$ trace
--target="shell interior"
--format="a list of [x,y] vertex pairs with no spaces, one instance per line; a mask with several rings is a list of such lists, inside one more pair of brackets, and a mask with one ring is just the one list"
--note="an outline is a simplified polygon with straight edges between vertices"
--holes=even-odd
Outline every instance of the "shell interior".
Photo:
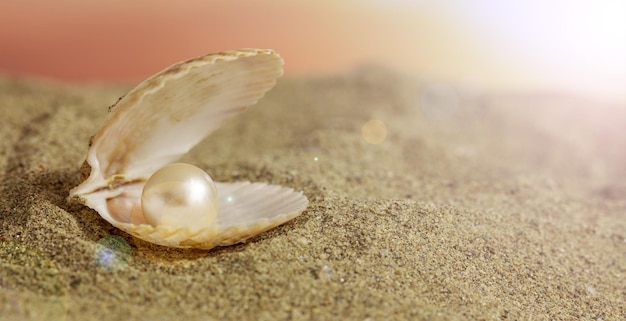
[[[177,160],[227,120],[253,104],[275,85],[276,79],[282,75],[282,59],[272,50],[245,49],[208,55],[175,64],[145,80],[118,101],[111,109],[103,125],[92,139],[86,162],[90,168],[90,173],[86,180],[70,191],[70,196],[97,211],[102,217],[113,225],[135,236],[150,242],[173,247],[211,248],[218,245],[229,245],[243,240],[281,224],[301,214],[308,204],[307,198],[301,193],[285,187],[258,183],[241,182],[235,183],[216,183],[219,199],[217,220],[215,225],[202,228],[199,232],[191,233],[185,229],[174,229],[164,226],[131,223],[131,210],[140,200],[143,186],[150,175],[163,166]],[[114,211],[111,204],[117,204]]]

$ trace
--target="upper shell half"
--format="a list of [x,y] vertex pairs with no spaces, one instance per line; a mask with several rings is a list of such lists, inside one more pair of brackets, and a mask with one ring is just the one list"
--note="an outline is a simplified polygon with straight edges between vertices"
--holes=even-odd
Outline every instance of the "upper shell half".
[[142,209],[141,196],[144,185],[153,173],[168,164],[174,162],[227,120],[253,104],[275,85],[276,79],[282,75],[282,59],[272,50],[245,49],[208,55],[175,64],[145,80],[119,100],[111,109],[102,126],[94,136],[85,162],[90,168],[90,174],[82,183],[70,191],[70,197],[94,209],[111,224],[141,239],[161,245],[185,248],[190,247],[208,249],[216,246],[236,243],[281,224],[301,214],[309,202],[304,195],[289,188],[261,183],[216,183],[217,194],[217,217],[213,224],[192,229],[150,224],[133,218],[137,211]]

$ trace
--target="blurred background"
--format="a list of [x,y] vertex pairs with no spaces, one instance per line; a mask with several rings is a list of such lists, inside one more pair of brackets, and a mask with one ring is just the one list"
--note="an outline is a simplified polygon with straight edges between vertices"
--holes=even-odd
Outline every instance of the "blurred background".
[[481,90],[549,92],[561,92],[612,103],[626,104],[626,0],[570,1],[422,0],[345,0],[339,1],[267,0],[263,1],[189,0],[181,1],[145,0],[126,1],[118,0],[55,0],[4,0],[0,5],[0,73],[21,76],[33,76],[77,83],[138,81],[177,61],[210,52],[246,47],[273,48],[284,57],[286,75],[320,75],[340,73],[362,64],[380,64],[404,72],[471,86]]

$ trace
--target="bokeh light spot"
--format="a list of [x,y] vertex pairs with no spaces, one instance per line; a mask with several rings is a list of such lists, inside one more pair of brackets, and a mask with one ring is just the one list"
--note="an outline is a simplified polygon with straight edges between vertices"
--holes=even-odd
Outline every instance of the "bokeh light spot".
[[433,82],[428,85],[419,96],[419,101],[422,111],[427,118],[433,120],[445,120],[450,118],[457,111],[459,104],[458,94],[455,89],[445,83]]
[[373,119],[366,122],[362,127],[362,135],[365,141],[370,144],[378,144],[382,143],[385,139],[387,135],[387,129],[385,125],[381,120]]
[[128,265],[131,259],[132,250],[130,246],[126,240],[119,236],[113,235],[109,235],[102,238],[97,242],[94,257],[95,262],[99,267],[108,272],[116,272],[124,270]]

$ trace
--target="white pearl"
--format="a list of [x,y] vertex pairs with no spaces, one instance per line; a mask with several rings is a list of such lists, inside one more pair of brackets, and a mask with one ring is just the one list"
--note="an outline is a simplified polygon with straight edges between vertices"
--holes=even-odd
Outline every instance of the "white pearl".
[[210,226],[216,221],[218,200],[216,188],[210,176],[199,168],[188,164],[176,163],[165,166],[154,173],[148,180],[144,186],[141,199],[143,214],[146,222],[154,226],[165,226],[169,228],[187,228],[194,233],[203,227]]

